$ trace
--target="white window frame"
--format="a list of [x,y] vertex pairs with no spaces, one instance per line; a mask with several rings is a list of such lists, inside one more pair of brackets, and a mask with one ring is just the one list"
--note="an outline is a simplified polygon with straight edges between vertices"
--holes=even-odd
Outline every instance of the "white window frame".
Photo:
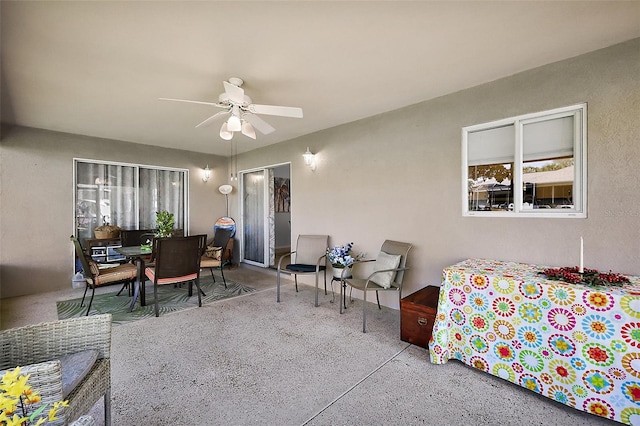
[[190,219],[189,215],[190,195],[190,169],[160,166],[136,163],[130,163],[82,158],[77,158],[73,157],[73,206],[74,210],[73,215],[73,235],[78,236],[76,219],[77,193],[77,171],[78,163],[90,163],[108,165],[131,167],[135,169],[135,198],[134,202],[135,220],[138,226],[140,222],[138,201],[139,203],[139,181],[141,168],[153,170],[185,172],[184,203],[183,209],[184,221],[183,228],[185,235],[189,235],[189,227]]
[[[462,216],[467,217],[485,217],[562,218],[587,218],[587,103],[580,103],[575,105],[534,113],[517,116],[481,124],[462,127]],[[522,209],[523,201],[522,191],[514,189],[514,206],[513,211],[479,211],[469,210],[469,194],[468,139],[470,133],[511,125],[515,127],[515,154],[513,172],[513,182],[514,188],[522,188],[523,142],[523,126],[531,123],[574,115],[574,143],[573,147],[574,165],[574,173],[573,208],[567,209]]]

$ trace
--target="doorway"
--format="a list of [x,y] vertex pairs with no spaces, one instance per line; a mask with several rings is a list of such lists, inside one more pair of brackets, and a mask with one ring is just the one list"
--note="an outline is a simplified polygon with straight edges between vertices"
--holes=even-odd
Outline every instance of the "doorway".
[[290,163],[252,170],[240,173],[242,232],[241,261],[257,266],[265,267],[275,267],[280,254],[290,252],[291,236],[291,222]]

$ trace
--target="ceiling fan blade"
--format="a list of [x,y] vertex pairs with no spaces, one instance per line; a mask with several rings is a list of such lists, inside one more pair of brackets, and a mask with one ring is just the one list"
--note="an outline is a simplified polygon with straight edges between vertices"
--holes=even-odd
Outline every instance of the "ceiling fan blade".
[[291,107],[268,105],[263,105],[251,104],[248,108],[252,113],[261,114],[272,115],[299,118],[303,118],[303,109],[296,107]]
[[217,103],[200,101],[186,100],[182,99],[164,98],[158,98],[159,100],[172,101],[188,103],[191,103],[200,104],[213,106],[225,108],[229,106]]
[[265,135],[271,133],[276,130],[272,126],[258,116],[248,113],[244,115],[243,114],[243,118],[251,124],[256,129]]
[[196,128],[209,126],[216,118],[222,115],[229,114],[229,111],[221,111],[208,118],[199,124],[195,126]]
[[230,83],[226,81],[223,81],[225,91],[230,100],[235,103],[241,105],[244,103],[244,90],[241,88]]

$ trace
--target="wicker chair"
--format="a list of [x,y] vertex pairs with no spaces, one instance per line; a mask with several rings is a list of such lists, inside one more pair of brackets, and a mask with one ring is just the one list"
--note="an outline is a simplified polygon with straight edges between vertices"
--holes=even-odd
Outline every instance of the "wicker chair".
[[227,288],[226,279],[224,275],[224,267],[231,263],[230,256],[226,248],[227,248],[233,230],[221,228],[215,231],[213,240],[206,248],[210,246],[213,248],[219,248],[219,257],[212,257],[208,255],[203,255],[201,258],[200,265],[201,269],[209,268],[214,284],[215,282],[215,277],[212,270],[215,268],[220,270],[225,288]]
[[132,285],[135,281],[138,275],[138,268],[132,264],[125,264],[106,269],[101,269],[98,264],[89,258],[82,248],[78,239],[72,235],[70,239],[74,244],[76,255],[81,262],[86,283],[84,294],[80,305],[84,307],[84,302],[88,289],[92,289],[91,297],[87,308],[86,315],[89,315],[94,297],[96,287],[118,283],[124,283],[123,287],[117,294],[119,296],[123,289]]
[[70,426],[95,426],[96,424],[95,420],[90,416],[81,416],[80,418],[73,422]]
[[197,235],[185,237],[155,238],[154,242],[155,266],[145,268],[146,277],[154,283],[155,314],[157,318],[159,316],[158,287],[160,285],[172,284],[176,285],[185,282],[189,282],[189,296],[192,296],[192,284],[195,282],[198,294],[198,307],[202,306],[201,294],[202,294],[199,277],[200,273],[200,259],[206,239],[206,235]]
[[[43,403],[51,403],[63,400],[62,368],[59,358],[68,355],[87,350],[97,350],[98,358],[89,372],[68,395],[69,406],[60,410],[57,421],[48,424],[57,425],[67,425],[89,411],[100,397],[104,397],[105,426],[111,425],[111,402],[110,398],[111,382],[110,374],[111,314],[68,319],[26,326],[0,331],[0,370],[12,369],[20,365],[23,374],[30,374],[29,385],[40,393]],[[92,423],[79,423],[84,425]]]

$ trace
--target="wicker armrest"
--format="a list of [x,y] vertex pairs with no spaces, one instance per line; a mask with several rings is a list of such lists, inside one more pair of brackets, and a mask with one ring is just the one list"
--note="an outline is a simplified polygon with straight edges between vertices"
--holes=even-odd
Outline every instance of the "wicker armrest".
[[111,314],[106,314],[42,323],[0,331],[0,369],[6,369],[47,361],[65,355],[89,349],[97,350],[99,359],[110,358],[111,334]]
[[82,416],[73,422],[70,426],[94,426],[96,423],[92,416]]
[[57,426],[64,425],[88,412],[98,399],[104,396],[105,412],[105,425],[110,426],[111,412],[110,392],[111,388],[110,371],[111,315],[107,314],[42,323],[0,331],[0,369],[12,369],[19,365],[24,374],[30,374],[29,385],[40,392],[44,403],[62,401],[63,393],[61,363],[57,358],[90,349],[98,351],[98,359],[84,378],[68,395],[69,405],[58,412],[58,420],[50,424]]

